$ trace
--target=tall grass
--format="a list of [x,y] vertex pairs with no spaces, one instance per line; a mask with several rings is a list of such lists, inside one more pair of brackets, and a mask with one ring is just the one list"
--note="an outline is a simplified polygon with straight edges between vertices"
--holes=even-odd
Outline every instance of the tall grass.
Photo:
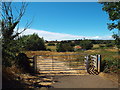
[[120,56],[118,54],[118,50],[116,49],[98,49],[96,50],[90,50],[86,51],[86,53],[93,54],[100,54],[102,56],[101,65],[101,71],[104,72],[108,72],[106,73],[112,72],[117,73],[118,71],[119,69],[120,71],[120,66],[118,62],[119,62],[120,58]]

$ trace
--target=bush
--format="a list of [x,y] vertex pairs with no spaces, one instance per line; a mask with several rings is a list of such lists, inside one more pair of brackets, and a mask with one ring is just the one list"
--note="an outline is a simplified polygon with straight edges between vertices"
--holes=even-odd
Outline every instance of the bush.
[[101,44],[98,46],[102,49],[105,48],[105,45]]
[[18,41],[19,41],[21,46],[23,46],[21,47],[25,49],[23,50],[33,51],[42,50],[46,50],[46,48],[45,44],[44,39],[39,37],[38,35],[34,33],[35,34],[29,35],[25,35],[21,37],[20,37]]
[[118,65],[118,60],[116,59],[112,60],[114,59],[108,59],[101,62],[101,64],[102,68],[101,66],[101,71],[109,73],[109,72],[113,72],[117,73],[117,70],[120,69],[120,67]]
[[32,72],[32,69],[30,65],[30,62],[26,54],[22,53],[19,53],[17,57],[17,63],[18,67],[22,68],[23,71],[30,73]]
[[106,47],[113,47],[113,44],[112,43],[108,43],[107,42]]
[[87,50],[92,48],[93,46],[92,41],[88,40],[84,40],[80,42],[80,47],[81,45],[82,49],[86,49]]
[[57,51],[60,52],[65,52],[70,51],[70,52],[74,51],[74,48],[68,43],[62,42],[58,44],[57,45]]
[[50,46],[55,46],[55,44],[53,43],[50,43],[46,45]]
[[48,48],[47,51],[52,51],[52,50]]

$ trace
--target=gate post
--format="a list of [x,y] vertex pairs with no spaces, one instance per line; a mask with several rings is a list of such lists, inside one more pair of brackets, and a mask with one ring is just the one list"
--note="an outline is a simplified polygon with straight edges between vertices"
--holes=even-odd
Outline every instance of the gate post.
[[34,56],[33,59],[33,64],[34,72],[36,75],[37,71],[37,56]]
[[97,67],[98,72],[100,72],[100,68],[101,64],[100,66],[101,62],[101,55],[98,55],[97,63],[98,61],[97,65],[98,69]]
[[89,68],[89,56],[87,56],[89,55],[85,56],[85,60],[87,72]]

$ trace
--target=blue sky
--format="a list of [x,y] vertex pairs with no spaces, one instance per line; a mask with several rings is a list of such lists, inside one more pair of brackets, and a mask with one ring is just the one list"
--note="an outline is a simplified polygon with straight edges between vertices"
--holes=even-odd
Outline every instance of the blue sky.
[[[40,37],[42,37],[47,40],[53,40],[78,39],[84,38],[99,39],[111,39],[112,31],[110,32],[107,28],[107,23],[109,23],[108,16],[106,13],[107,12],[102,11],[102,5],[96,2],[32,2],[28,3],[28,8],[27,6],[26,12],[22,19],[20,24],[20,28],[22,28],[24,27],[26,22],[31,20],[34,19],[29,30],[23,33],[26,34],[38,33]],[[19,3],[14,3],[18,6],[21,4]],[[64,35],[68,34],[67,35],[67,36]],[[54,35],[56,34],[57,36]],[[53,36],[50,36],[51,35]]]

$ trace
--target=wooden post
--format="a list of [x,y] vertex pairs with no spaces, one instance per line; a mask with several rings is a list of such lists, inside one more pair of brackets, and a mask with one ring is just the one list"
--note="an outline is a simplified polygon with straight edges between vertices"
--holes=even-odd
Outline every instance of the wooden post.
[[101,55],[98,55],[98,60],[97,58],[98,62],[98,66],[97,64],[98,68],[98,72],[100,72],[100,68],[101,60]]
[[33,61],[34,72],[36,75],[37,71],[37,56],[34,56]]
[[86,62],[86,68],[88,72],[89,66],[89,56],[85,56],[86,60],[85,58]]

